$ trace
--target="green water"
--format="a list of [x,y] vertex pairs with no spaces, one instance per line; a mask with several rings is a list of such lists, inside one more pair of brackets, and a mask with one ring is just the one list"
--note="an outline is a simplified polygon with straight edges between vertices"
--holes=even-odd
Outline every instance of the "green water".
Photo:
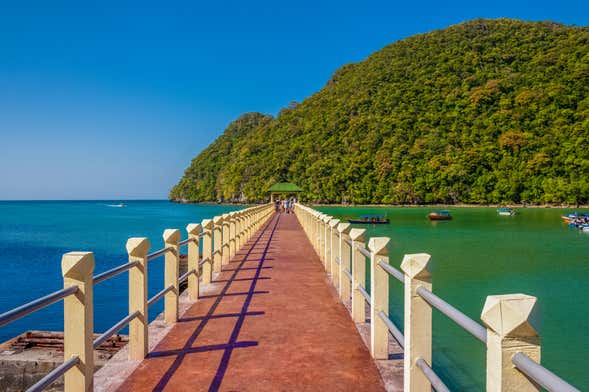
[[[486,296],[496,294],[521,293],[537,296],[540,319],[539,329],[542,340],[542,364],[582,390],[589,390],[589,374],[586,370],[589,356],[586,327],[589,323],[589,235],[570,228],[560,220],[560,216],[574,210],[556,209],[519,209],[518,215],[510,217],[498,216],[495,208],[450,208],[454,219],[447,222],[431,222],[425,217],[432,208],[371,208],[320,207],[321,211],[341,219],[346,219],[366,214],[386,214],[391,221],[391,225],[353,225],[367,229],[367,238],[374,236],[387,236],[391,238],[390,263],[398,268],[404,254],[425,252],[432,255],[433,291],[476,321],[480,321],[480,316]],[[433,362],[435,370],[453,390],[472,391],[485,390],[485,346],[434,309],[433,328]],[[390,317],[402,328],[402,288],[398,281],[391,279]]]

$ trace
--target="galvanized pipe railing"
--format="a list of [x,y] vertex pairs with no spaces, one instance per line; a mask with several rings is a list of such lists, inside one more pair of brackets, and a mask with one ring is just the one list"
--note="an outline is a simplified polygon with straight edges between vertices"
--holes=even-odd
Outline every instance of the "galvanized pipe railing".
[[576,388],[529,357],[525,353],[519,352],[512,357],[512,362],[516,367],[520,371],[528,377],[544,388],[549,391],[568,392],[580,392],[580,390]]
[[135,311],[135,312],[127,316],[118,322],[94,340],[93,344],[93,348],[96,349],[103,343],[109,339],[112,336],[125,327],[134,319],[140,315],[139,311]]
[[126,263],[108,270],[93,277],[93,283],[96,284],[102,282],[120,274],[129,270],[134,267],[135,267],[139,264],[136,260],[135,262]]
[[65,361],[50,372],[32,386],[25,391],[28,392],[38,392],[42,391],[63,376],[67,371],[80,363],[80,359],[77,355]]
[[0,315],[0,326],[2,326],[17,320],[25,316],[59,301],[70,295],[75,294],[78,290],[78,286],[72,286],[59,290],[20,306],[4,313]]
[[[450,390],[431,368],[431,312],[435,308],[486,345],[488,355],[487,370],[487,390],[501,390],[503,384],[521,385],[526,390],[538,390],[538,385],[550,391],[578,392],[577,389],[538,363],[539,355],[539,339],[530,320],[537,298],[520,294],[488,297],[481,316],[486,328],[431,292],[431,275],[428,268],[430,256],[426,254],[405,255],[400,271],[389,264],[386,248],[389,238],[371,238],[366,250],[365,229],[350,229],[349,225],[301,204],[296,204],[295,212],[325,267],[342,295],[342,277],[354,286],[351,294],[353,319],[357,322],[365,322],[364,302],[371,306],[371,332],[379,335],[371,337],[371,353],[375,359],[386,359],[388,350],[387,336],[381,335],[390,333],[405,351],[404,364],[410,390],[428,390],[432,387],[438,391]],[[411,298],[405,298],[404,330],[411,332],[409,340],[388,317],[388,276],[392,276],[404,285],[406,293],[411,293]],[[371,270],[371,294],[365,288],[365,260],[370,260]],[[505,325],[519,326],[527,323],[526,336],[505,329]],[[492,359],[511,355],[514,370]],[[334,280],[338,275],[331,271],[334,265],[339,267],[339,283]],[[342,298],[345,302],[351,298],[347,292]],[[508,338],[511,343],[507,345],[501,342]],[[504,307],[510,311],[504,312],[497,310]],[[345,262],[351,256],[350,266]],[[339,233],[333,233],[336,226]],[[339,239],[339,246],[333,239]]]
[[416,365],[422,372],[436,392],[450,392],[450,390],[433,370],[427,362],[423,358],[419,357],[416,361]]
[[418,295],[424,299],[431,307],[435,308],[445,315],[461,327],[470,333],[480,341],[486,344],[487,340],[487,331],[483,326],[476,322],[442,299],[423,287],[418,287],[416,291]]

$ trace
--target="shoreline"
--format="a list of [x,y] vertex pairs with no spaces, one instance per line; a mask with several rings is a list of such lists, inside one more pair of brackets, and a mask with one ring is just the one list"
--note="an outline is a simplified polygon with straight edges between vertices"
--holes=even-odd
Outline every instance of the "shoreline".
[[[517,208],[539,208],[548,209],[552,208],[571,209],[589,209],[589,204],[572,205],[564,204],[526,204],[506,203],[492,204],[494,203],[484,204],[471,204],[467,203],[445,204],[441,203],[425,204],[360,204],[326,203],[320,203],[306,202],[304,203],[311,206],[328,207],[347,207],[364,208],[370,207],[411,208],[450,208],[454,207],[463,208],[498,208],[502,207]],[[209,205],[232,206],[240,206],[264,204],[259,202],[244,203],[242,202],[199,202],[183,200],[167,200],[171,203],[182,204]]]

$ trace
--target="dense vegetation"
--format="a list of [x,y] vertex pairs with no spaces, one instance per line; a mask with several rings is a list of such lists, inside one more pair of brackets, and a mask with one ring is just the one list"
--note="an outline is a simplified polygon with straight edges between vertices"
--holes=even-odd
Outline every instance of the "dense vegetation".
[[476,20],[393,43],[359,63],[346,65],[337,71],[323,88],[300,104],[291,104],[275,117],[254,113],[245,114],[230,125],[222,136],[195,158],[182,179],[171,191],[170,199],[198,201],[260,200],[266,197],[265,189],[277,181],[291,181],[305,189],[304,200],[327,202],[382,203],[490,203],[513,202],[544,203],[588,203],[589,196],[589,28],[565,26],[549,22],[535,23],[502,19],[498,20]]

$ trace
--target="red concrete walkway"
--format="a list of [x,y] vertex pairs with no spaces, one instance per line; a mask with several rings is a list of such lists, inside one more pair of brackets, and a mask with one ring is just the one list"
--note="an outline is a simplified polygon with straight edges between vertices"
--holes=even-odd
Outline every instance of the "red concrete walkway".
[[383,391],[383,386],[379,373],[350,316],[327,281],[322,265],[294,215],[274,215],[268,223],[238,254],[217,278],[215,291],[208,293],[187,311],[171,331],[140,365],[121,387],[119,391],[218,391]]

